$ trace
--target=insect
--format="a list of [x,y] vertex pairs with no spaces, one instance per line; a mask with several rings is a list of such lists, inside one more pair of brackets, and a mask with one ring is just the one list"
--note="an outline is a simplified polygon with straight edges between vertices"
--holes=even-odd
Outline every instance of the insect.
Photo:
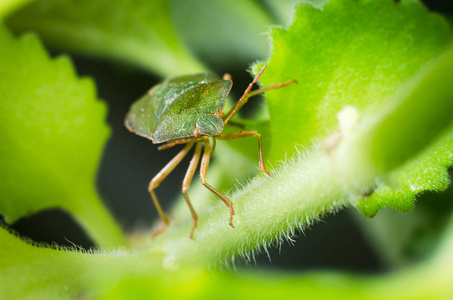
[[[169,220],[163,210],[154,191],[158,186],[181,161],[194,146],[194,152],[182,184],[182,192],[189,207],[194,222],[189,237],[193,238],[198,219],[187,192],[201,157],[200,176],[202,184],[221,199],[229,209],[229,226],[233,227],[233,219],[234,211],[232,202],[206,182],[209,163],[215,147],[216,140],[229,140],[248,137],[254,137],[258,138],[259,162],[259,170],[269,176],[264,161],[261,135],[255,130],[243,130],[222,134],[224,127],[237,112],[252,96],[297,82],[296,79],[252,91],[252,87],[258,80],[266,68],[265,65],[249,85],[241,97],[227,114],[223,113],[225,101],[232,87],[232,82],[230,74],[225,74],[222,79],[212,74],[203,74],[189,75],[168,79],[153,87],[141,98],[133,103],[125,119],[125,126],[133,133],[149,139],[155,144],[164,143],[157,149],[162,150],[181,144],[185,144],[183,149],[151,180],[148,189],[157,210],[164,224],[162,228],[153,234],[153,238],[163,232],[169,224]],[[202,145],[205,149],[202,155]]]

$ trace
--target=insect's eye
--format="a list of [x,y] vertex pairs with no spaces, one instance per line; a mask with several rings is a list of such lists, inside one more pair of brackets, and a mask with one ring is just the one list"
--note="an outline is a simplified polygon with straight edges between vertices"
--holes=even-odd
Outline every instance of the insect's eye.
[[216,115],[201,115],[197,120],[197,127],[201,135],[206,135],[210,136],[215,135],[222,132],[224,126],[222,118]]

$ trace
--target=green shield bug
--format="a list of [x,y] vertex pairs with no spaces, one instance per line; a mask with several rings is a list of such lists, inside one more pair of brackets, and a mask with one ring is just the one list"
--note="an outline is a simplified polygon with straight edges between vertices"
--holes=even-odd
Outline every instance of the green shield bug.
[[[270,175],[266,170],[263,155],[261,135],[255,130],[242,130],[225,134],[222,134],[224,127],[236,113],[252,96],[296,82],[296,79],[252,91],[250,90],[265,70],[266,66],[264,66],[229,112],[224,116],[223,111],[225,101],[230,91],[232,84],[231,76],[227,74],[221,79],[214,75],[206,74],[187,75],[166,80],[150,89],[148,93],[132,104],[125,121],[125,125],[131,132],[149,139],[155,144],[164,143],[158,150],[170,148],[178,144],[187,144],[151,181],[148,189],[159,214],[165,225],[152,236],[154,237],[163,232],[170,222],[161,207],[154,191],[165,178],[181,161],[195,145],[195,150],[182,184],[182,192],[186,200],[192,215],[193,223],[189,238],[192,238],[197,224],[198,217],[192,206],[187,192],[201,157],[200,177],[202,184],[221,199],[229,209],[229,226],[233,227],[233,219],[234,211],[232,202],[206,182],[208,165],[214,150],[216,139],[223,140],[228,140],[255,136],[258,140],[259,156],[259,167],[261,172]],[[203,144],[205,151],[201,155]]]

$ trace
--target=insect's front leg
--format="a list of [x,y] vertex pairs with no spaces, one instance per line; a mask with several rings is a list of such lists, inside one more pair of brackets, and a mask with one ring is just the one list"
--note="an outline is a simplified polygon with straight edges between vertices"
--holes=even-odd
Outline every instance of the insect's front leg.
[[169,221],[160,204],[156,195],[154,191],[159,185],[174,169],[181,161],[186,155],[192,147],[193,147],[194,143],[189,143],[156,175],[154,177],[151,181],[148,188],[150,194],[153,200],[155,206],[164,224],[162,228],[157,231],[153,234],[153,238],[157,237],[160,234],[165,231],[166,227],[169,225]]
[[193,139],[182,139],[171,142],[168,142],[158,147],[158,150],[165,150],[173,147],[180,144],[183,144],[191,142]]
[[224,124],[227,124],[232,117],[242,108],[242,106],[246,104],[249,98],[262,93],[268,91],[286,86],[293,83],[299,82],[295,79],[285,82],[276,84],[253,91],[251,91],[252,86],[256,83],[265,70],[267,66],[263,66],[263,67],[246,89],[244,93],[241,97],[231,109],[227,114],[227,115],[223,117]]
[[209,137],[204,136],[203,137],[197,138],[192,138],[180,139],[172,142],[168,142],[158,147],[158,150],[165,150],[173,147],[180,144],[185,144],[193,142],[195,143],[196,142],[207,139]]
[[213,148],[211,148],[209,140],[203,143],[205,143],[205,148],[202,159],[200,170],[200,176],[202,184],[212,192],[218,196],[228,207],[230,212],[229,225],[229,226],[234,227],[233,224],[233,216],[234,214],[233,203],[227,198],[222,194],[215,189],[206,182],[207,174],[207,170],[209,166],[210,160],[211,157],[213,152]]

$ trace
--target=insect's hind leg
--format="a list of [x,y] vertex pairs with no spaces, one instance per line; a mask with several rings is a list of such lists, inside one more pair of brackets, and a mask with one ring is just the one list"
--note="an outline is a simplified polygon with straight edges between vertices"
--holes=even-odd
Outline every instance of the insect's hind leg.
[[233,224],[233,216],[234,214],[233,203],[227,198],[211,186],[206,182],[207,175],[207,171],[211,157],[213,152],[213,148],[211,148],[209,140],[203,143],[205,143],[205,148],[202,159],[201,163],[200,172],[201,183],[212,192],[215,194],[228,206],[230,214],[229,222],[229,226],[234,227]]
[[150,182],[148,189],[158,213],[164,224],[162,228],[161,228],[153,234],[153,238],[157,237],[160,234],[164,232],[166,228],[169,224],[169,221],[160,204],[156,195],[154,191],[159,185],[174,169],[181,161],[186,155],[192,147],[193,147],[194,143],[189,143],[156,175],[153,178]]
[[229,140],[241,138],[252,137],[257,137],[258,141],[259,153],[259,167],[261,172],[269,176],[271,176],[271,175],[266,169],[263,152],[262,141],[261,135],[255,130],[242,130],[221,135],[217,138],[221,140]]
[[197,143],[196,146],[195,151],[190,163],[183,181],[182,190],[182,192],[189,207],[190,211],[192,215],[193,222],[193,226],[190,234],[190,238],[193,238],[194,231],[197,225],[198,218],[196,213],[192,205],[187,192],[190,186],[193,177],[200,159],[201,153],[201,149],[202,143]]

